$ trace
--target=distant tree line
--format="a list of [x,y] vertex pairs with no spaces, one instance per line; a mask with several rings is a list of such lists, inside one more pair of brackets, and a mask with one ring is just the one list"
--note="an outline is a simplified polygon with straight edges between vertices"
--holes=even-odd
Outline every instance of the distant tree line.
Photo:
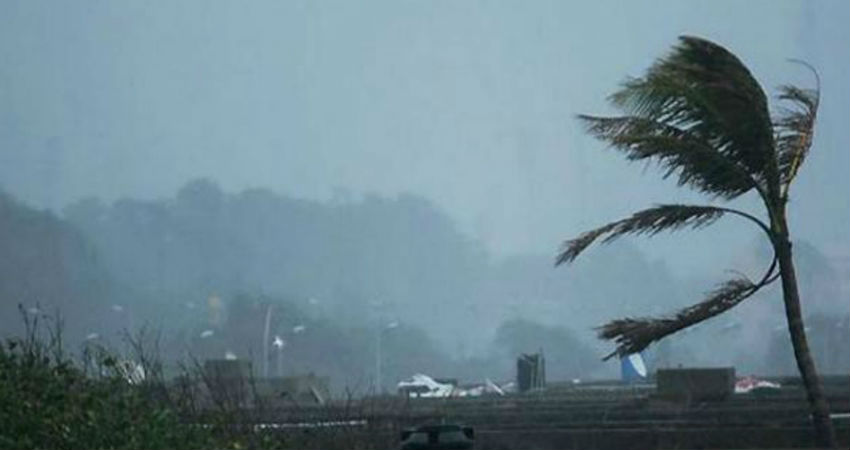
[[[365,388],[374,379],[376,329],[395,320],[400,327],[384,332],[382,359],[385,385],[419,372],[470,380],[512,378],[517,353],[545,350],[550,379],[618,376],[618,366],[599,361],[606,347],[593,339],[593,326],[617,311],[625,314],[660,313],[686,301],[691,281],[678,279],[663,264],[649,260],[633,245],[597,250],[597,255],[567,273],[552,270],[548,255],[518,255],[495,260],[481,244],[461,233],[450,219],[429,201],[417,196],[342,198],[324,202],[295,199],[259,189],[229,195],[208,179],[188,183],[172,198],[153,200],[121,199],[111,203],[89,198],[70,205],[61,214],[33,209],[4,194],[0,196],[0,334],[7,335],[21,331],[17,304],[63,315],[69,344],[75,346],[88,338],[115,339],[122,330],[146,326],[162,330],[165,356],[174,361],[194,357],[222,357],[228,352],[254,359],[259,368],[264,313],[273,304],[272,334],[286,334],[299,324],[308,327],[305,333],[287,337],[281,356],[284,373],[313,372],[331,377],[334,384],[358,383]],[[764,322],[761,334],[748,335],[720,320],[693,334],[712,333],[719,339],[752,342],[753,351],[732,352],[732,345],[709,349],[687,336],[674,340],[665,352],[649,349],[649,357],[660,352],[672,364],[715,364],[734,361],[745,372],[767,373],[787,366],[788,355],[773,347],[769,305],[748,313]],[[841,296],[828,262],[813,246],[799,246],[801,289],[817,293],[823,307],[815,311],[830,312],[830,298]],[[618,279],[618,283],[600,283],[604,276]],[[271,369],[277,369],[277,355],[272,354]]]

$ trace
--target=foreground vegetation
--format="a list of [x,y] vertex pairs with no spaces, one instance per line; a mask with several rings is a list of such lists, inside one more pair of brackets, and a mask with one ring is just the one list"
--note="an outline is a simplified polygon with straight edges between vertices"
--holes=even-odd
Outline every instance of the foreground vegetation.
[[[36,339],[8,339],[0,348],[0,420],[4,425],[0,434],[0,447],[11,449],[50,448],[166,448],[171,447],[200,448],[209,442],[205,432],[181,426],[175,411],[157,403],[144,394],[142,387],[131,386],[114,373],[99,378],[90,378],[77,364],[66,358],[58,347],[45,345]],[[112,369],[116,367],[113,359],[103,360],[105,368]]]
[[[248,426],[252,418],[239,411],[236,405],[217,403],[211,408],[198,408],[203,400],[195,387],[202,381],[199,372],[188,369],[178,378],[181,382],[166,384],[161,374],[161,367],[142,340],[127,336],[135,358],[143,363],[145,378],[132,380],[125,361],[116,352],[94,345],[85,346],[79,354],[73,355],[64,349],[60,325],[55,323],[46,327],[36,319],[26,319],[26,336],[4,339],[0,347],[0,449],[247,449],[332,448],[338,437],[329,433],[284,432]],[[360,443],[350,439],[345,441],[347,448],[365,448]]]

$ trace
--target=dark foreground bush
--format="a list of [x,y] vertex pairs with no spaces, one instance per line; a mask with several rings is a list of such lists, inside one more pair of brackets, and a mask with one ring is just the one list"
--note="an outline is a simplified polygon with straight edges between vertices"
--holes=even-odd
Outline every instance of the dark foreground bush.
[[208,448],[213,444],[211,432],[182,424],[176,412],[149,394],[147,385],[130,385],[120,374],[115,357],[99,354],[97,364],[100,371],[96,377],[86,373],[82,364],[74,362],[63,353],[58,336],[46,341],[35,332],[29,332],[25,338],[6,339],[0,347],[0,449],[34,449],[39,448],[58,449],[89,448],[95,449],[168,448]]
[[37,320],[27,320],[27,332],[24,337],[7,339],[0,343],[0,449],[245,449],[254,448],[275,449],[285,447],[283,437],[247,428],[234,428],[228,414],[205,414],[211,420],[200,424],[185,407],[194,399],[175,398],[174,392],[167,388],[161,377],[149,377],[140,382],[131,383],[114,353],[92,346],[85,349],[80,357],[73,358],[63,351],[60,332],[39,330]]

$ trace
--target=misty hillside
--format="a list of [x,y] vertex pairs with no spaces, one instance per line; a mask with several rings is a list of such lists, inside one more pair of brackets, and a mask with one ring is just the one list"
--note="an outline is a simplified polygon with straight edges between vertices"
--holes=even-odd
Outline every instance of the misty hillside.
[[[37,308],[51,314],[60,311],[64,321],[79,325],[72,328],[79,332],[95,323],[88,311],[100,309],[106,311],[111,287],[109,275],[99,259],[93,243],[74,227],[51,213],[33,210],[21,204],[7,194],[0,192],[0,335],[22,331],[22,320],[18,305],[32,312]],[[69,337],[78,339],[80,335],[76,333]]]
[[[586,328],[609,317],[615,304],[620,313],[635,314],[651,308],[654,313],[663,311],[683,295],[682,289],[662,264],[650,262],[637,250],[626,243],[615,249],[600,249],[599,256],[568,270],[553,270],[551,256],[519,255],[494,262],[480,244],[459,232],[450,218],[427,200],[410,194],[392,198],[374,196],[321,203],[290,198],[264,190],[250,190],[235,194],[223,193],[214,182],[199,179],[184,186],[173,199],[152,201],[120,200],[109,206],[91,198],[65,208],[65,217],[91,237],[114,276],[123,284],[149,296],[178,297],[184,301],[202,302],[211,295],[229,296],[241,292],[259,292],[283,295],[303,301],[313,298],[321,309],[354,324],[370,323],[378,316],[427,326],[443,343],[480,342],[485,330],[470,330],[467,324],[474,320],[490,325],[489,334],[503,320],[520,315]],[[598,283],[603,274],[618,283]]]
[[[68,329],[79,338],[94,333],[114,337],[120,329],[138,329],[144,325],[163,330],[167,358],[220,357],[229,352],[254,359],[259,369],[264,315],[272,308],[272,333],[287,337],[282,373],[314,372],[366,386],[373,378],[376,329],[394,322],[401,325],[385,332],[385,378],[389,384],[418,372],[457,376],[462,379],[511,378],[516,354],[542,349],[547,354],[551,379],[616,375],[618,364],[599,360],[611,347],[595,338],[593,327],[615,317],[662,314],[693,302],[712,285],[712,273],[688,281],[676,278],[661,261],[651,261],[627,241],[593,250],[595,254],[566,269],[553,270],[551,257],[526,254],[493,260],[479,243],[458,231],[451,219],[436,206],[419,196],[340,198],[326,202],[300,200],[260,189],[226,194],[213,181],[197,180],[187,184],[172,198],[153,200],[122,199],[110,204],[90,198],[65,207],[62,218],[30,209],[3,195],[0,240],[3,244],[3,330],[20,329],[16,303],[62,309]],[[733,316],[713,321],[648,352],[649,364],[735,364],[745,371],[794,371],[778,328],[783,316],[776,292],[769,292],[743,306]],[[800,275],[803,292],[813,295],[812,313],[841,315],[841,287],[828,259],[809,244],[799,245]],[[758,246],[746,250],[736,268],[760,267],[767,256]],[[837,336],[813,333],[813,341],[827,353]],[[290,330],[304,325],[311,332],[296,336]],[[276,373],[278,361],[273,356],[266,369]],[[826,367],[837,369],[848,363],[836,360]],[[706,338],[719,345],[706,347]]]
[[318,300],[318,306],[344,316],[354,325],[372,321],[376,313],[398,316],[402,307],[406,320],[421,324],[433,322],[451,323],[456,316],[444,314],[470,298],[479,275],[487,262],[479,245],[458,233],[449,219],[426,200],[411,195],[393,199],[369,197],[355,203],[322,204],[280,196],[264,190],[251,190],[233,195],[223,193],[214,183],[201,180],[187,184],[173,199],[158,201],[121,200],[109,206],[91,199],[66,207],[65,217],[91,237],[110,270],[120,282],[147,296],[176,296],[185,301],[201,302],[211,295],[229,296],[241,292],[259,292],[279,294],[304,300],[311,298]]

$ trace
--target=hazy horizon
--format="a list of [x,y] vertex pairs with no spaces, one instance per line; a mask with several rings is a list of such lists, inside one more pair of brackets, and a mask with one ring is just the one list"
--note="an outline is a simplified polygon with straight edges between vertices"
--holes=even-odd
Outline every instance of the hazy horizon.
[[[273,2],[244,5],[199,3],[127,5],[109,3],[67,4],[5,2],[0,11],[0,187],[35,206],[57,210],[82,197],[162,199],[193,178],[210,177],[232,192],[259,186],[298,198],[326,200],[342,192],[391,196],[406,192],[422,195],[446,210],[464,232],[482,241],[495,257],[524,253],[553,254],[562,240],[646,204],[704,199],[659,179],[656,169],[630,165],[585,135],[573,117],[579,113],[605,113],[605,97],[629,76],[637,76],[683,34],[700,35],[722,43],[741,57],[771,95],[781,83],[812,84],[811,76],[786,58],[803,58],[819,68],[823,82],[823,100],[814,148],[792,193],[791,221],[796,235],[835,257],[850,256],[850,203],[842,193],[849,192],[848,74],[847,2],[753,2],[729,15],[733,3],[654,2],[650,4],[538,2],[520,7],[505,2],[423,3],[374,2],[362,7],[347,3]],[[730,219],[709,232],[634,242],[654,258],[668,261],[676,271],[724,269],[726,255],[713,252],[717,239],[741,246],[755,237]],[[674,251],[685,242],[696,250],[683,257]],[[751,197],[738,202],[759,211]]]

